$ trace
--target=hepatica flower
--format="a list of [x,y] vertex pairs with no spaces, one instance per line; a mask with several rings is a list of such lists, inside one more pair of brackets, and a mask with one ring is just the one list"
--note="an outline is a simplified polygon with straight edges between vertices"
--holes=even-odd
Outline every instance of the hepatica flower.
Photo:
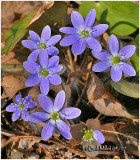
[[63,68],[63,66],[62,65],[58,65],[59,61],[59,57],[58,56],[54,56],[49,59],[48,56],[49,55],[45,53],[43,49],[39,55],[40,66],[38,63],[31,61],[25,61],[23,64],[24,67],[29,73],[33,74],[26,80],[26,86],[31,87],[36,85],[40,83],[40,87],[41,93],[46,95],[49,91],[50,85],[50,83],[54,85],[57,85],[61,83],[61,79],[59,75],[56,74],[61,71]]
[[122,72],[130,76],[135,76],[136,74],[136,73],[133,67],[125,62],[125,61],[133,55],[136,49],[137,48],[133,45],[128,45],[119,50],[119,43],[115,35],[111,35],[109,38],[109,44],[108,44],[111,54],[106,51],[107,50],[101,50],[103,51],[99,52],[92,51],[92,54],[98,59],[102,61],[98,63],[93,66],[92,70],[96,72],[100,72],[104,71],[110,67],[111,67],[111,77],[113,81],[117,82],[121,79],[122,75]]
[[56,35],[51,37],[51,30],[49,26],[48,25],[44,27],[42,32],[41,35],[41,39],[38,34],[33,31],[29,31],[29,34],[32,39],[33,40],[23,40],[22,43],[23,46],[32,50],[35,50],[29,55],[28,60],[36,61],[37,59],[37,57],[41,50],[45,50],[48,54],[49,55],[55,55],[59,53],[58,49],[55,47],[53,46],[61,39],[61,35]]
[[11,112],[13,112],[12,121],[16,121],[19,117],[21,114],[21,116],[23,119],[23,120],[27,121],[29,117],[28,109],[32,108],[32,107],[36,106],[36,102],[31,102],[32,96],[29,96],[31,95],[24,97],[26,98],[23,98],[19,95],[17,95],[16,98],[16,103],[13,103],[8,106],[7,105],[6,111]]
[[94,130],[90,129],[89,131],[89,129],[87,130],[84,128],[82,132],[83,132],[83,135],[82,140],[84,141],[91,142],[95,140],[99,143],[102,144],[105,142],[105,139],[103,134],[101,134],[103,133],[98,130]]
[[62,109],[63,106],[65,101],[65,93],[62,89],[61,91],[59,91],[55,98],[54,103],[54,105],[51,99],[46,96],[42,94],[39,95],[38,98],[39,103],[44,110],[46,112],[37,112],[30,114],[29,121],[36,123],[47,121],[42,130],[41,136],[43,140],[47,140],[52,137],[53,133],[54,133],[56,128],[57,128],[62,135],[67,139],[71,139],[72,137],[70,131],[70,127],[67,125],[68,124],[61,119],[72,119],[77,117],[81,114],[81,110],[77,108],[73,107],[70,107]]
[[85,19],[85,22],[84,20],[80,13],[73,11],[71,14],[71,20],[74,27],[75,28],[69,27],[64,27],[60,28],[60,32],[68,34],[71,34],[61,40],[60,43],[61,46],[67,46],[72,45],[72,53],[76,55],[78,55],[82,53],[85,49],[87,45],[92,49],[96,51],[101,51],[102,48],[101,45],[97,39],[94,38],[102,34],[107,30],[108,26],[107,24],[101,24],[94,26],[93,25],[95,20],[96,14],[96,13],[95,9],[91,9],[93,10],[90,10]]

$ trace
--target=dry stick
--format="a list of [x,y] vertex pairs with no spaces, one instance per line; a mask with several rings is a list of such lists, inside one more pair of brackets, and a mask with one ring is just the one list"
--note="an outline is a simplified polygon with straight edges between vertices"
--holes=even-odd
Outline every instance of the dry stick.
[[127,138],[130,138],[136,141],[138,140],[136,138],[131,136],[125,135],[122,133],[114,131],[102,130],[100,130],[104,132],[115,133],[121,135]]
[[[48,140],[46,141],[51,142],[58,145],[59,146],[64,147],[62,148],[67,148],[67,149],[72,151],[73,153],[77,155],[77,154],[80,155],[86,156],[86,154],[85,154],[81,151],[78,149],[72,148],[62,142],[60,142],[60,143],[54,140]],[[33,136],[17,136],[13,134],[9,134],[9,135],[6,133],[2,131],[1,133],[4,135],[11,136],[13,136],[11,137],[13,141],[13,137],[23,138],[33,138],[41,140],[43,139],[41,137]],[[12,142],[10,139],[10,142],[8,144],[11,142]]]
[[102,115],[100,112],[96,118],[99,119],[100,119],[100,118]]
[[85,84],[85,85],[80,96],[76,102],[75,105],[76,108],[79,104],[87,88],[87,84]]
[[71,54],[69,47],[67,50],[67,54],[69,59],[70,66],[72,67],[72,71],[74,71],[74,67]]
[[13,141],[14,137],[10,137],[2,146],[1,144],[1,148],[4,148]]

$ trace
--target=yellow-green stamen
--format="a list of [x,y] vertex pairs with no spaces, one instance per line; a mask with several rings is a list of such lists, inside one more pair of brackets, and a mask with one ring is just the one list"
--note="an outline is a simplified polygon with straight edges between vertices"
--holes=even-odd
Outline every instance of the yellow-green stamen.
[[19,104],[19,106],[18,106],[20,110],[24,109],[24,105],[23,104]]
[[42,49],[46,49],[47,47],[45,43],[40,43],[39,48]]
[[89,31],[85,30],[83,30],[80,35],[81,35],[81,37],[85,38],[89,37],[90,33],[89,35]]
[[87,130],[86,132],[85,130],[84,137],[84,138],[88,140],[92,138],[93,134],[93,132],[89,130]]
[[55,120],[59,119],[59,114],[55,112],[54,111],[51,115],[51,119]]
[[112,58],[112,63],[114,64],[118,64],[120,62],[120,58],[117,56]]
[[49,74],[48,70],[47,69],[43,69],[41,70],[41,74],[43,77],[47,77]]

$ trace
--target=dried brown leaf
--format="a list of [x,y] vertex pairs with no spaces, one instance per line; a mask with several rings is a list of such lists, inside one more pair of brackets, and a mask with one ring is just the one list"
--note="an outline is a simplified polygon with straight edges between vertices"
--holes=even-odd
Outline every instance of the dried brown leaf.
[[100,130],[100,121],[97,119],[88,119],[86,122],[86,124],[88,128],[89,129],[96,130]]
[[2,98],[4,98],[8,97],[10,99],[20,90],[27,87],[25,85],[25,80],[23,76],[3,76],[2,79],[2,85],[3,89]]
[[110,116],[114,116],[123,117],[131,119],[135,118],[136,117],[127,112],[126,108],[118,102],[111,99],[106,98],[102,98],[100,99],[91,101],[91,102],[95,108],[96,110],[105,115]]

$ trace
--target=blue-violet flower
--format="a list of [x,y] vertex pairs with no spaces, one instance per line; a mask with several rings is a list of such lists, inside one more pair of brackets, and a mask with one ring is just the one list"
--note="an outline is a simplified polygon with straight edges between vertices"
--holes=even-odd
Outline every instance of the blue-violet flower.
[[91,128],[90,130],[83,129],[83,134],[84,132],[82,139],[84,143],[84,141],[91,142],[95,140],[99,143],[102,144],[105,142],[105,139],[103,134],[101,134],[103,133],[98,130],[94,130],[94,132]]
[[28,72],[32,74],[26,81],[26,86],[31,87],[36,85],[40,83],[40,87],[41,93],[46,95],[49,91],[50,85],[50,83],[54,85],[57,85],[61,83],[61,79],[59,75],[56,74],[61,71],[63,68],[63,66],[62,65],[58,65],[59,61],[59,57],[57,56],[52,56],[49,60],[48,55],[48,53],[47,55],[43,49],[39,55],[40,66],[38,63],[31,61],[25,61],[23,64],[24,67]]
[[107,50],[101,50],[103,51],[99,52],[92,51],[93,56],[102,61],[98,63],[97,63],[93,66],[92,70],[96,72],[100,72],[104,71],[110,67],[111,67],[111,77],[113,81],[117,82],[121,79],[122,75],[122,72],[130,76],[135,76],[136,74],[136,73],[133,67],[130,65],[124,62],[126,60],[131,57],[134,53],[136,49],[137,48],[133,45],[128,45],[119,50],[119,43],[116,36],[115,35],[111,35],[109,38],[109,44],[108,44],[111,54],[106,51]]
[[13,103],[6,107],[6,111],[11,112],[13,112],[12,121],[16,121],[19,117],[21,114],[21,116],[23,119],[23,120],[27,121],[29,117],[29,114],[27,110],[34,107],[35,105],[36,107],[36,102],[31,102],[32,97],[31,95],[27,96],[24,98],[23,98],[19,95],[17,95],[16,98],[16,103]]
[[29,55],[28,60],[35,61],[37,60],[38,55],[40,52],[40,50],[45,50],[47,54],[52,56],[58,54],[59,52],[57,48],[53,46],[61,39],[61,35],[56,35],[51,37],[51,30],[49,26],[48,25],[44,27],[42,32],[41,35],[41,39],[38,34],[33,31],[29,31],[29,34],[32,39],[33,40],[23,40],[22,43],[23,46],[32,50],[35,50]]
[[90,10],[85,19],[85,22],[84,20],[80,13],[73,11],[71,14],[71,20],[74,27],[75,28],[69,27],[64,27],[60,28],[60,32],[68,34],[71,34],[61,40],[60,43],[61,46],[67,46],[72,45],[72,49],[71,49],[73,54],[78,55],[82,53],[85,49],[87,45],[92,49],[96,51],[101,51],[102,48],[101,45],[97,39],[94,38],[98,36],[99,36],[105,32],[107,30],[108,26],[107,24],[101,24],[94,26],[93,25],[95,20],[96,14],[96,13],[95,9],[91,9],[93,10]]
[[77,117],[81,114],[81,110],[77,108],[73,107],[70,107],[62,109],[63,106],[65,101],[65,93],[62,89],[61,91],[59,91],[55,98],[54,103],[54,105],[51,99],[46,96],[42,94],[39,95],[38,98],[39,103],[41,106],[46,112],[37,112],[30,114],[29,121],[36,123],[47,121],[44,126],[42,130],[41,136],[43,140],[47,140],[52,137],[52,136],[55,131],[56,127],[63,136],[67,139],[71,139],[72,137],[71,133],[70,132],[70,128],[67,123],[62,120],[63,119],[72,119]]

